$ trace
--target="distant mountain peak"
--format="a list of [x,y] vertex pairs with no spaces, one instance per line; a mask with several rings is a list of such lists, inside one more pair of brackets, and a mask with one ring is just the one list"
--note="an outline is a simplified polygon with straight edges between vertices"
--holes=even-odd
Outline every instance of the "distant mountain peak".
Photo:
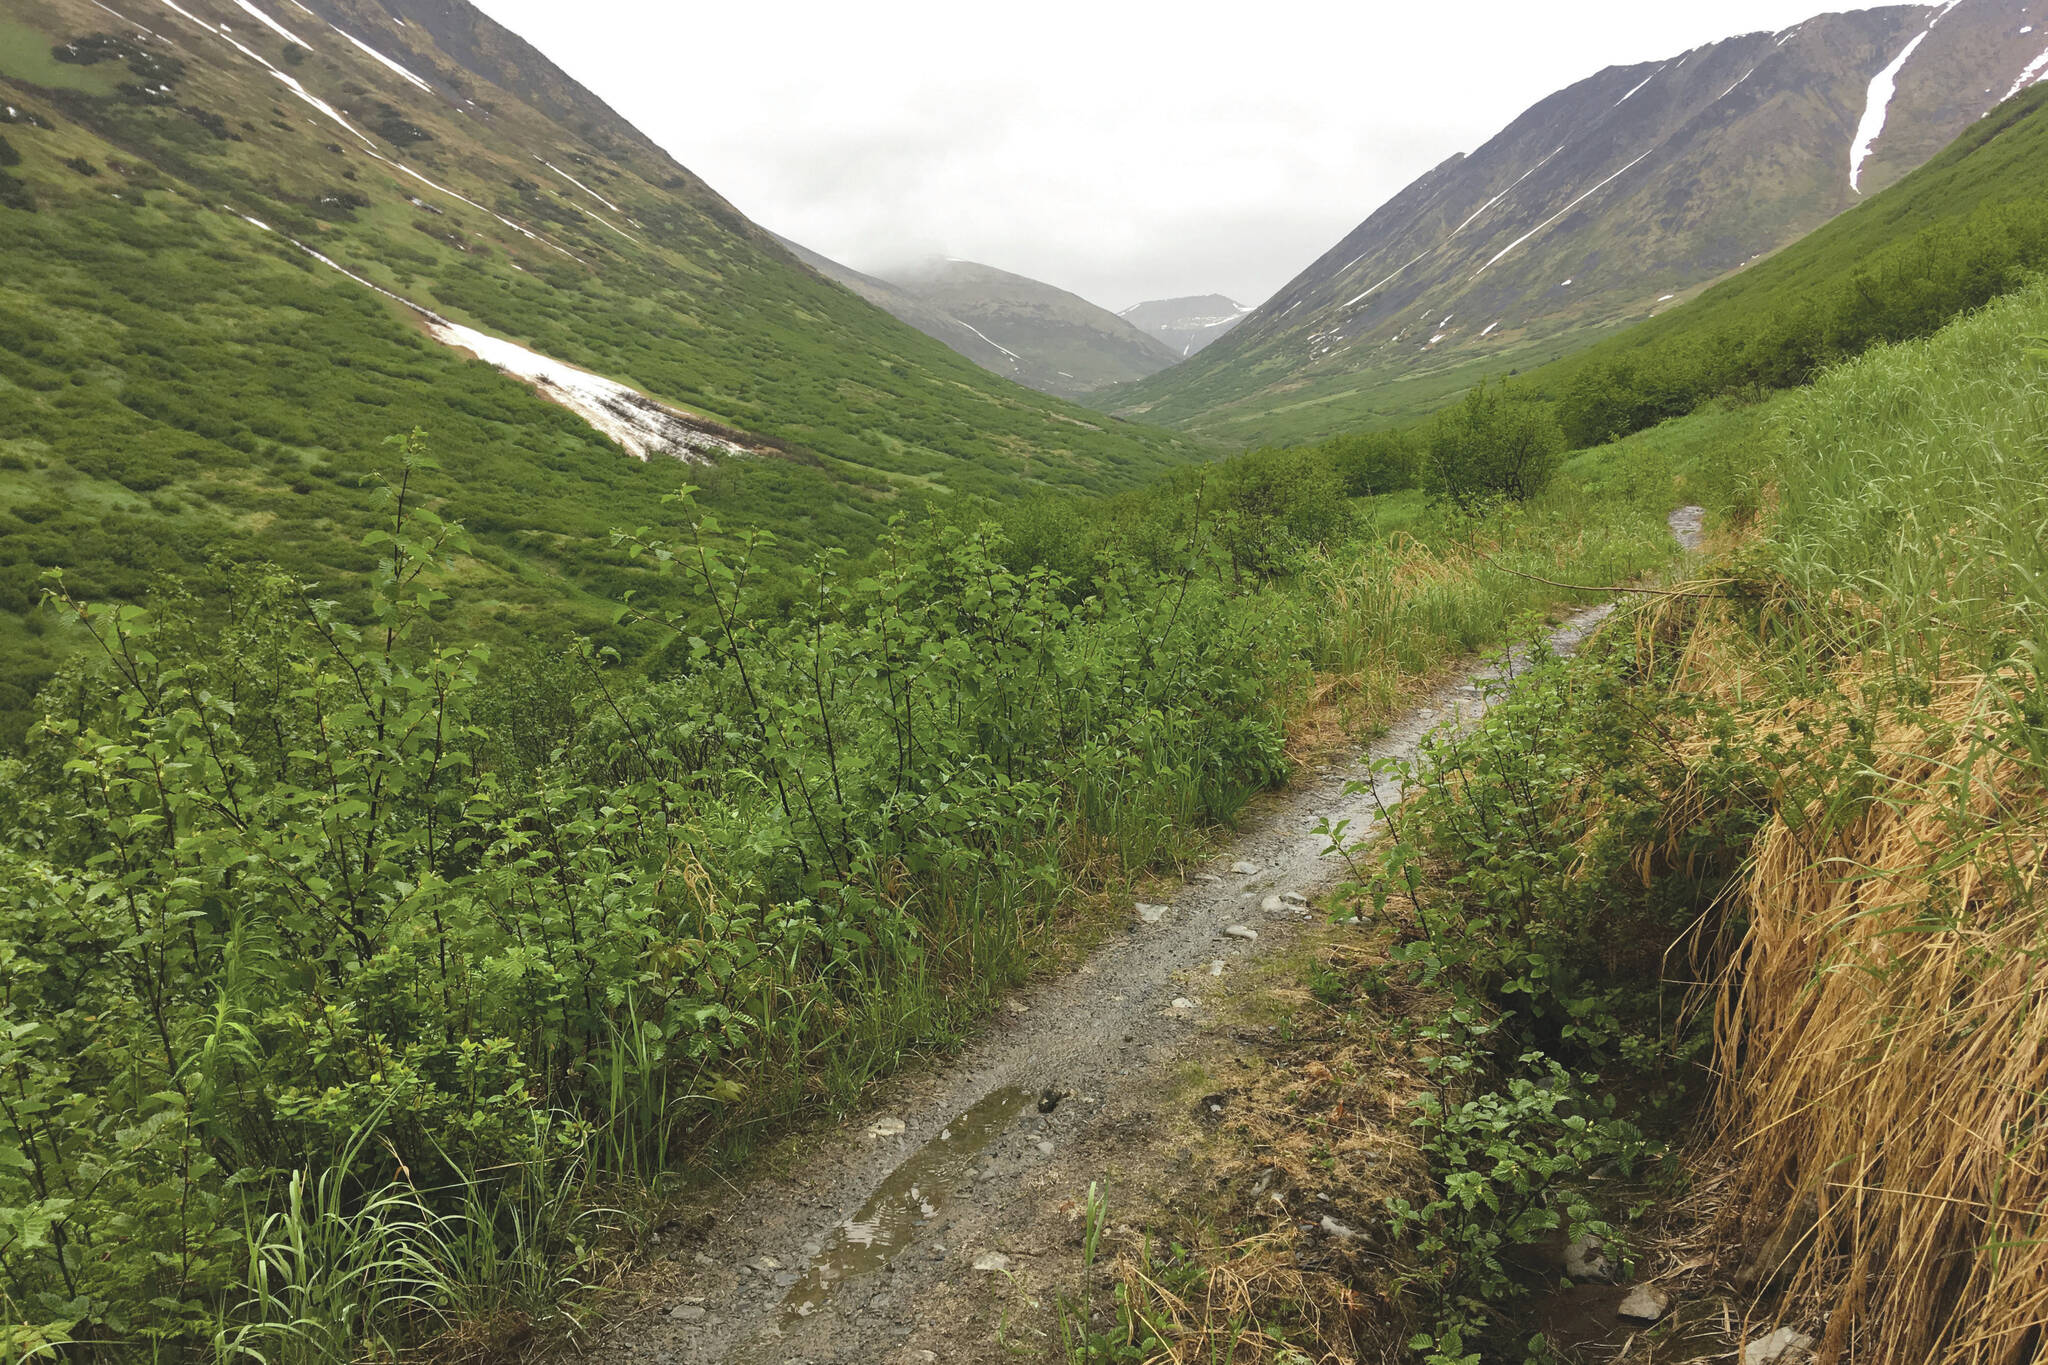
[[1181,358],[1142,328],[1066,290],[979,262],[949,257],[932,257],[866,275],[792,243],[784,243],[808,265],[988,369],[1045,392],[1071,397],[1154,374]]
[[1199,352],[1222,337],[1254,310],[1222,294],[1209,294],[1143,302],[1123,311],[1118,315],[1159,339],[1183,358]]

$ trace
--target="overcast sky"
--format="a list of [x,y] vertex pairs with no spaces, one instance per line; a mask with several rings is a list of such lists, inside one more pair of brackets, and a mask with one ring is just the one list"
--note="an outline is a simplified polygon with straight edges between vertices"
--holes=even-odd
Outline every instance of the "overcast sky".
[[1248,305],[1261,302],[1409,181],[1455,152],[1472,150],[1542,96],[1609,65],[1661,59],[1737,32],[1784,28],[1830,6],[1819,0],[1580,0],[1548,4],[1517,0],[1130,3],[1126,0],[871,0],[870,4],[770,0],[478,0],[764,226],[863,270],[936,254],[971,259],[1054,283],[1117,311],[1146,299],[1221,291]]

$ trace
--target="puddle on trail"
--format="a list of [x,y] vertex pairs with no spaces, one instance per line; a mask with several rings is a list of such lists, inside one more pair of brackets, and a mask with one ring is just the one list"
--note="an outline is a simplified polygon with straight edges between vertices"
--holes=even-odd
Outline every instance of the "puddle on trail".
[[1537,1299],[1526,1311],[1526,1329],[1519,1336],[1538,1331],[1569,1360],[1592,1361],[1639,1357],[1656,1365],[1702,1365],[1706,1362],[1730,1360],[1734,1355],[1733,1343],[1740,1339],[1724,1304],[1709,1298],[1679,1304],[1671,1315],[1653,1329],[1620,1321],[1616,1310],[1631,1288],[1627,1285],[1582,1284],[1550,1291]]
[[946,1204],[971,1163],[1033,1098],[1027,1091],[1006,1086],[991,1093],[950,1124],[941,1135],[907,1156],[856,1214],[833,1227],[825,1245],[783,1300],[783,1312],[802,1317],[823,1304],[844,1280],[882,1267],[908,1244],[916,1227],[934,1217]]

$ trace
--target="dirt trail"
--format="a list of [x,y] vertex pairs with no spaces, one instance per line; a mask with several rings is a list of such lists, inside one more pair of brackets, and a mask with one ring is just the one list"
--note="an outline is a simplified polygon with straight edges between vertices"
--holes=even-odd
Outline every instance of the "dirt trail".
[[[616,1318],[580,1358],[665,1365],[801,1365],[849,1361],[886,1365],[1041,1357],[1039,1348],[998,1347],[989,1304],[1011,1284],[1042,1282],[1034,1267],[1071,1256],[1058,1207],[1118,1163],[1119,1152],[1158,1139],[1157,1111],[1173,1077],[1215,1044],[1202,1031],[1204,985],[1245,972],[1313,911],[1269,899],[1290,893],[1310,901],[1340,874],[1314,829],[1323,817],[1363,834],[1377,821],[1374,796],[1343,794],[1378,759],[1413,756],[1433,729],[1474,724],[1524,654],[1516,651],[1503,668],[1481,668],[1436,690],[1366,749],[1255,806],[1238,837],[1182,885],[1165,911],[1134,912],[1131,932],[1070,974],[1021,993],[987,1034],[941,1070],[899,1078],[871,1117],[810,1143],[790,1174],[764,1179],[724,1203],[706,1240],[679,1252],[638,1285],[646,1310]],[[1553,650],[1570,653],[1614,610],[1605,604],[1572,614],[1548,636]],[[1687,507],[1671,514],[1671,532],[1689,550],[1700,543],[1701,509]],[[1068,1092],[1048,1114],[1038,1105],[1044,1091]],[[1382,780],[1377,797],[1391,804],[1400,792]]]

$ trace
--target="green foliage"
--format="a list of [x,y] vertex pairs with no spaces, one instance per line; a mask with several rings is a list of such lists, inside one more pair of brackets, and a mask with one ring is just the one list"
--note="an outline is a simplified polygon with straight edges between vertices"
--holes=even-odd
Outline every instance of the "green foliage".
[[[189,1358],[209,1340],[403,1344],[508,1301],[544,1316],[596,1230],[579,1222],[587,1181],[642,1184],[800,1106],[849,1095],[905,1051],[945,1036],[1023,972],[1070,890],[1151,866],[1285,773],[1280,713],[1307,669],[1340,665],[1370,699],[1547,601],[1532,580],[1463,565],[1454,546],[1484,528],[1500,557],[1557,572],[1635,573],[1669,550],[1656,518],[1670,491],[1625,482],[1595,496],[1573,477],[1492,524],[1420,510],[1410,527],[1446,540],[1445,560],[1416,574],[1416,550],[1329,515],[1335,474],[1296,455],[1255,456],[1234,472],[1104,504],[1073,579],[1010,542],[996,523],[956,517],[895,524],[866,562],[827,554],[801,573],[764,576],[766,533],[728,527],[685,495],[664,522],[615,537],[615,553],[651,590],[629,597],[615,629],[662,641],[644,678],[597,641],[509,657],[454,629],[471,541],[419,494],[437,476],[413,439],[340,601],[271,566],[221,564],[205,593],[160,584],[149,606],[87,600],[73,575],[56,579],[55,607],[98,651],[55,665],[23,757],[0,766],[0,1076],[14,1109],[0,1121],[23,1162],[0,1165],[0,1271],[12,1319],[85,1359],[116,1358],[145,1340],[165,1359]],[[1286,573],[1248,572],[1229,539],[1251,516],[1294,542]],[[1597,505],[1613,513],[1613,532],[1560,537]],[[1331,584],[1379,584],[1333,612]],[[24,528],[59,520],[60,507],[16,509]],[[387,1294],[350,1296],[371,1272]]]
[[1304,551],[1335,543],[1348,529],[1350,514],[1343,483],[1328,461],[1309,451],[1269,449],[1249,452],[1224,462],[1214,481],[1222,508],[1222,537],[1235,571],[1270,576],[1292,567]]
[[1425,482],[1431,496],[1469,506],[1496,496],[1526,501],[1541,492],[1556,474],[1565,449],[1564,436],[1549,406],[1530,401],[1502,385],[1480,384],[1461,403],[1441,413],[1429,430]]
[[[60,129],[10,93],[0,109],[18,164],[0,170],[0,752],[15,749],[32,715],[23,703],[83,640],[29,624],[40,572],[61,562],[87,599],[139,603],[159,573],[198,583],[211,562],[265,560],[332,590],[344,618],[363,623],[361,536],[376,524],[377,443],[388,431],[432,427],[441,468],[416,470],[416,492],[475,537],[442,627],[504,648],[592,634],[637,661],[655,638],[608,625],[618,595],[666,590],[607,537],[616,523],[657,523],[675,471],[641,463],[529,387],[422,335],[411,312],[305,255],[292,239],[419,305],[632,385],[753,437],[764,452],[692,474],[727,524],[775,530],[778,574],[828,546],[872,547],[890,515],[974,497],[1097,495],[1137,486],[1207,453],[1194,445],[1010,385],[813,275],[611,115],[589,121],[500,86],[490,120],[396,91],[346,46],[306,58],[298,76],[379,142],[376,158],[338,128],[309,133],[304,110],[260,67],[222,43],[174,57],[124,36],[39,31],[56,13],[0,19],[0,73],[66,89]],[[636,225],[536,165],[535,153],[548,152]]]
[[[203,622],[192,602],[97,606],[57,592],[104,651],[100,667],[71,666],[47,691],[26,759],[10,768],[4,821],[8,1138],[23,1159],[0,1170],[8,1292],[24,1322],[115,1352],[142,1338],[187,1347],[224,1318],[236,1334],[272,1332],[275,1303],[337,1335],[331,1357],[453,1310],[444,1288],[381,1307],[352,1290],[451,1216],[506,1196],[505,1174],[592,1160],[603,1173],[649,1179],[740,1115],[773,1112],[789,1069],[858,1027],[885,1053],[946,1025],[936,982],[972,983],[957,1009],[1021,971],[1023,948],[1069,884],[1062,860],[1100,841],[1140,864],[1284,770],[1264,665],[1269,628],[1211,577],[1167,587],[1130,568],[1113,573],[1109,595],[1070,607],[1050,573],[1010,574],[987,535],[944,526],[925,544],[893,533],[872,573],[849,582],[822,562],[784,620],[741,611],[751,564],[718,548],[716,520],[683,504],[687,543],[624,536],[626,553],[699,580],[717,629],[683,639],[687,668],[669,681],[636,686],[591,649],[553,739],[507,744],[486,732],[488,650],[433,642],[440,565],[458,540],[400,481],[393,529],[364,537],[378,579],[361,629],[285,575],[251,568],[232,575],[226,619]],[[305,1154],[363,1152],[366,1142],[393,1153],[412,1183],[382,1196],[383,1243],[362,1233],[359,1179]],[[357,1267],[316,1270],[339,1251],[267,1251],[307,1199]],[[840,1054],[840,1086],[858,1086],[863,1061]],[[338,1320],[328,1303],[355,1295],[359,1319]],[[659,629],[690,632],[689,619],[648,613]]]
[[1424,460],[1423,443],[1415,432],[1398,430],[1357,433],[1333,438],[1319,447],[1345,485],[1345,491],[1352,497],[1376,496],[1404,491],[1419,486]]
[[1646,1142],[1634,1125],[1614,1117],[1614,1098],[1586,1093],[1600,1078],[1590,1073],[1576,1075],[1538,1051],[1515,1058],[1516,1071],[1503,1088],[1466,1094],[1489,1028],[1462,1010],[1433,1035],[1449,1049],[1428,1062],[1439,1091],[1417,1100],[1416,1126],[1441,1190],[1437,1197],[1418,1206],[1398,1197],[1388,1201],[1389,1228],[1406,1242],[1418,1264],[1413,1281],[1434,1306],[1434,1328],[1408,1343],[1430,1365],[1476,1365],[1483,1357],[1477,1348],[1493,1333],[1495,1309],[1523,1289],[1508,1263],[1510,1254],[1553,1235],[1567,1240],[1597,1236],[1618,1256],[1618,1231],[1583,1193],[1586,1172],[1610,1165],[1625,1174],[1644,1153]]

